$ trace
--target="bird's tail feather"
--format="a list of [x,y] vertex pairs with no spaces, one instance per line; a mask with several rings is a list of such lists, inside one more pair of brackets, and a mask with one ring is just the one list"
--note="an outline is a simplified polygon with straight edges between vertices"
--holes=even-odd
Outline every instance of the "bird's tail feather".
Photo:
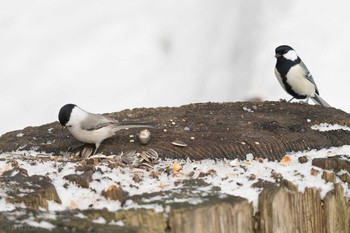
[[315,96],[313,97],[311,97],[314,102],[321,105],[325,107],[331,107],[326,101],[319,96],[320,95],[315,94]]
[[115,132],[123,129],[136,128],[153,128],[157,125],[155,123],[145,122],[124,122],[122,123],[116,124],[114,128],[115,130]]

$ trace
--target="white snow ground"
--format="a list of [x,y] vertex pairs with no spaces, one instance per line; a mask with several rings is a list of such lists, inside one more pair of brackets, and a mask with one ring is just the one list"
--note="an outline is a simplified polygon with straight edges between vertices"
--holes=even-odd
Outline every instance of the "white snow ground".
[[71,101],[92,112],[113,112],[128,108],[140,107],[175,106],[195,102],[244,100],[253,97],[271,100],[290,97],[279,87],[273,72],[275,62],[274,49],[281,44],[288,44],[294,47],[312,72],[323,98],[333,106],[349,111],[349,73],[347,69],[350,35],[348,29],[350,25],[349,1],[341,0],[335,4],[328,1],[294,1],[280,0],[264,1],[196,0],[174,1],[149,0],[123,1],[32,1],[0,1],[0,97],[1,111],[0,134],[32,125],[39,125],[57,120],[58,109]]
[[[203,160],[199,161],[183,160],[162,160],[154,166],[154,171],[165,170],[159,168],[173,167],[174,163],[180,163],[183,168],[175,174],[160,173],[156,179],[151,175],[151,171],[126,167],[109,168],[107,162],[99,164],[95,169],[103,172],[94,172],[90,188],[83,188],[73,184],[65,185],[68,181],[62,177],[75,173],[75,167],[80,164],[76,162],[61,162],[53,160],[43,161],[34,164],[28,160],[18,160],[19,167],[26,169],[29,175],[38,175],[49,176],[55,186],[62,203],[58,204],[52,201],[49,204],[49,211],[59,211],[77,208],[82,210],[90,208],[100,209],[105,208],[113,212],[120,209],[139,208],[137,204],[129,201],[122,207],[120,202],[108,200],[101,196],[101,192],[108,189],[112,185],[121,185],[122,189],[131,195],[178,189],[177,181],[187,179],[197,178],[200,173],[210,173],[211,175],[202,176],[204,180],[213,186],[203,188],[201,191],[211,190],[211,187],[216,186],[221,188],[220,193],[240,196],[249,200],[257,210],[258,196],[262,189],[250,187],[259,179],[276,182],[271,173],[280,173],[284,178],[297,186],[301,193],[307,187],[317,187],[323,199],[327,192],[333,189],[333,183],[325,181],[322,177],[323,169],[312,166],[312,159],[330,157],[341,155],[343,160],[350,160],[350,145],[326,149],[297,152],[290,152],[280,161],[269,161],[265,159],[255,158],[253,154],[246,154],[246,160]],[[37,152],[28,151],[24,152],[4,153],[0,155],[0,174],[11,169],[11,165],[8,161],[24,154],[29,157],[43,156]],[[3,197],[0,201],[0,211],[9,211],[15,209],[15,204],[6,203]],[[348,185],[336,177],[336,183],[341,183],[345,191],[345,195],[350,199],[350,190]],[[316,130],[340,130],[335,126],[330,126],[326,124],[320,124]],[[150,208],[163,212],[163,206],[151,205],[142,205],[143,208]],[[183,201],[194,203],[199,203],[200,199],[186,199],[184,200],[173,200],[178,202]],[[136,173],[142,177],[141,182],[135,182],[132,176]],[[298,158],[302,156],[309,158],[307,163],[299,163]],[[317,175],[311,175],[311,168],[319,171]],[[4,197],[4,190],[1,190],[0,195]],[[350,172],[342,170],[342,174]],[[347,126],[343,129],[350,130]],[[189,176],[190,172],[195,175]],[[23,207],[22,203],[17,205]],[[256,178],[251,179],[252,175]]]

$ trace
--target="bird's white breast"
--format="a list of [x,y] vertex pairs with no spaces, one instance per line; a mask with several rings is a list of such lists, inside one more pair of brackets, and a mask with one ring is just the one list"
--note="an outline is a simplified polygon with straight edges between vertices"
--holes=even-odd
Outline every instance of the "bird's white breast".
[[103,127],[99,129],[95,130],[84,130],[79,127],[75,126],[71,126],[73,127],[69,127],[68,129],[73,136],[80,141],[86,143],[94,144],[102,142],[105,139],[114,135],[114,131],[112,130],[112,126]]
[[94,130],[86,130],[81,128],[82,122],[83,122],[88,118],[89,114],[85,111],[79,108],[80,107],[76,107],[72,110],[70,118],[66,125],[71,134],[77,139],[82,142],[87,143],[94,144],[102,142],[105,139],[109,137],[113,136],[115,131],[113,130],[114,126],[112,125],[111,125]]
[[294,65],[296,66],[291,67],[286,76],[287,78],[287,83],[292,87],[293,91],[300,95],[307,95],[313,97],[315,96],[315,85],[306,78],[304,69],[299,65]]

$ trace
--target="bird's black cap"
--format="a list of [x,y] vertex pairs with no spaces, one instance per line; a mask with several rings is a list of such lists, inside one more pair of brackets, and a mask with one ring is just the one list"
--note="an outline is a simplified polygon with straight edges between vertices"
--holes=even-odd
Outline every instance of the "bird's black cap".
[[280,45],[282,46],[278,46],[275,50],[276,57],[281,56],[291,50],[295,50],[293,48],[287,45]]
[[62,126],[66,126],[67,122],[69,121],[72,110],[76,105],[74,104],[67,104],[65,105],[60,109],[58,117],[59,119],[59,121]]

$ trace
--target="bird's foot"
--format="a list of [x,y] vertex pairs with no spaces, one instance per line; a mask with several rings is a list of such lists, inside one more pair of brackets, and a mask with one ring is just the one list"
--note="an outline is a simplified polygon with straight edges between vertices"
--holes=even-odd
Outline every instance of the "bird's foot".
[[279,99],[279,102],[283,103],[287,103],[286,99],[281,99],[283,98]]
[[298,101],[299,104],[309,104],[308,101],[309,101],[309,97],[307,97],[307,99],[305,101],[301,100]]
[[295,97],[291,98],[288,102],[289,104],[294,98]]

